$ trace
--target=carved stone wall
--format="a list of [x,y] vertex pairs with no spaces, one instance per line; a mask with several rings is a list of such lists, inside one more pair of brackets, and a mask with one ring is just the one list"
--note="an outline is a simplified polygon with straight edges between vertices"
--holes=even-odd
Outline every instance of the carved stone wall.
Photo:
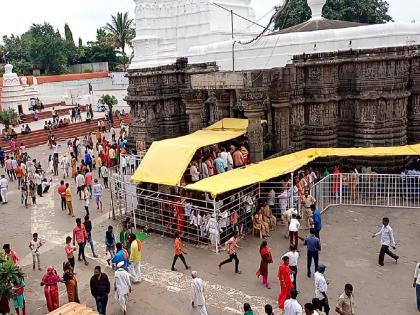
[[[296,56],[291,64],[285,67],[268,70],[242,72],[234,76],[243,81],[243,87],[235,89],[215,82],[213,89],[198,87],[193,91],[189,79],[191,74],[217,71],[215,64],[189,65],[183,59],[171,66],[129,72],[130,84],[128,102],[132,108],[133,120],[130,136],[131,144],[136,139],[145,139],[148,144],[154,140],[185,134],[189,128],[195,130],[218,119],[230,116],[247,117],[250,121],[250,135],[251,154],[258,160],[261,156],[263,139],[269,139],[271,148],[278,153],[283,154],[311,147],[396,146],[420,142],[420,46],[356,51],[350,51]],[[405,157],[374,159],[375,167],[397,167],[405,162]],[[367,160],[355,158],[347,160],[352,164],[365,164]],[[268,121],[263,134],[258,122],[260,118]],[[188,124],[185,105],[192,118]],[[202,122],[198,121],[200,105]],[[332,158],[331,163],[339,160]]]
[[176,64],[153,68],[128,71],[129,84],[128,93],[126,100],[131,108],[132,121],[130,127],[130,131],[128,140],[129,146],[134,147],[136,146],[137,141],[143,141],[145,146],[149,146],[153,141],[184,135],[188,132],[188,119],[182,95],[182,91],[190,86],[190,75],[197,73],[204,73],[216,71],[217,67],[213,64],[206,64],[188,65],[187,59],[181,58],[177,60]]

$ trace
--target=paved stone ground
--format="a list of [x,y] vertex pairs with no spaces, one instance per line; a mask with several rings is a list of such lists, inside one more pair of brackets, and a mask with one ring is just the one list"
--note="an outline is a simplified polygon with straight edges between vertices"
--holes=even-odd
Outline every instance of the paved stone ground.
[[[350,281],[354,286],[358,314],[378,315],[383,314],[417,314],[415,303],[415,292],[411,285],[415,263],[419,258],[418,249],[412,244],[419,236],[420,209],[389,209],[365,207],[336,207],[328,210],[324,216],[324,229],[321,234],[322,244],[321,262],[328,266],[326,276],[331,281],[328,293],[332,307],[335,303],[345,283]],[[10,242],[21,258],[27,277],[26,295],[29,315],[46,314],[43,291],[39,284],[43,272],[32,270],[28,243],[33,232],[37,232],[46,243],[40,251],[44,271],[47,265],[54,265],[60,274],[62,262],[66,260],[63,247],[65,236],[70,235],[75,221],[61,211],[58,196],[54,189],[42,198],[38,198],[38,205],[25,209],[18,202],[20,196],[15,183],[11,183],[10,204],[0,206],[0,215],[3,223],[0,232],[0,243]],[[234,275],[232,265],[227,265],[219,272],[217,264],[226,257],[225,253],[217,254],[190,246],[187,247],[187,261],[207,282],[207,294],[210,314],[240,314],[242,303],[249,302],[262,314],[262,308],[267,302],[276,305],[279,289],[276,275],[281,255],[287,250],[287,242],[278,230],[268,241],[274,256],[274,262],[270,267],[271,290],[266,290],[255,276],[255,272],[259,265],[258,251],[260,240],[250,236],[240,242],[239,258],[242,275]],[[128,309],[128,314],[170,314],[177,315],[192,314],[189,298],[189,274],[178,265],[180,272],[170,272],[173,250],[173,239],[153,235],[143,243],[143,283],[134,286]],[[100,258],[96,259],[89,258],[90,266],[76,265],[81,301],[94,308],[94,301],[89,292],[89,281],[95,265],[102,265],[112,281],[112,270],[105,266],[105,249],[102,244],[106,228],[110,224],[114,226],[118,235],[118,221],[110,220],[108,214],[110,201],[108,192],[104,201],[104,213],[99,213],[91,202],[91,215],[94,225],[94,236]],[[380,228],[381,218],[386,215],[390,217],[398,245],[397,253],[401,258],[397,265],[387,257],[384,268],[377,265],[379,239],[371,239],[371,234]],[[302,256],[299,262],[298,288],[301,293],[298,298],[302,305],[314,296],[313,279],[308,279],[305,272],[306,258],[305,247],[300,247]],[[32,157],[42,158],[46,163],[49,151],[46,145],[29,150]],[[109,314],[121,314],[114,300],[110,297]],[[66,303],[65,286],[60,284],[60,303]],[[75,201],[76,213],[82,216],[84,212],[81,202]],[[54,178],[54,183],[58,184],[59,178]],[[88,247],[86,253],[91,254]]]

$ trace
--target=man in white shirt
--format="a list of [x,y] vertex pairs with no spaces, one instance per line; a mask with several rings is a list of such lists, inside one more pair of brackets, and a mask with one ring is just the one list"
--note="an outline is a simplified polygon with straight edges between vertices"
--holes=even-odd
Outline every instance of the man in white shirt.
[[322,310],[327,314],[329,314],[330,307],[329,306],[327,292],[328,287],[328,283],[325,278],[324,275],[326,267],[325,265],[319,263],[318,270],[314,275],[315,289],[315,298],[317,298],[320,302],[320,310]]
[[102,200],[103,188],[102,184],[98,182],[98,178],[94,180],[93,191],[93,195],[95,198],[95,199],[97,206],[97,210],[100,210],[102,213]]
[[108,183],[109,171],[107,167],[105,166],[107,165],[102,165],[101,170],[101,176],[104,182],[104,187],[107,188],[108,188]]
[[192,307],[195,308],[197,307],[199,311],[200,315],[206,315],[208,314],[206,309],[205,300],[205,290],[204,281],[200,278],[199,278],[197,273],[196,271],[192,271],[191,276],[192,274],[191,289],[191,295]]
[[292,245],[296,246],[296,249],[298,247],[299,231],[300,227],[300,223],[297,219],[297,215],[294,213],[293,212],[289,225],[289,235],[290,245]]
[[297,289],[297,277],[298,269],[297,267],[298,263],[299,253],[294,245],[290,245],[289,250],[290,251],[283,255],[283,257],[285,256],[289,257],[289,268],[292,270],[293,274],[293,280],[294,288]]
[[81,194],[82,190],[81,187],[85,185],[85,179],[84,175],[80,172],[79,172],[75,180],[76,180],[77,188],[77,193],[79,196],[79,200],[81,200]]
[[34,175],[34,179],[35,183],[37,186],[37,192],[40,197],[42,197],[42,182],[43,176],[38,172],[40,171],[36,170]]
[[127,167],[127,160],[125,156],[124,155],[120,155],[120,165],[122,174],[124,175],[128,174],[126,173]]
[[385,254],[386,254],[393,258],[397,264],[397,262],[399,258],[400,257],[396,255],[389,250],[389,246],[396,250],[396,246],[395,242],[392,228],[389,225],[389,218],[385,217],[384,217],[382,222],[383,226],[380,231],[372,235],[372,238],[377,237],[375,236],[381,235],[381,247],[379,255],[378,263],[380,266],[384,266],[384,258]]
[[223,160],[225,171],[231,170],[233,167],[233,159],[230,153],[225,150],[227,149],[223,147],[222,150],[221,155],[220,155]]
[[122,310],[124,315],[128,314],[127,313],[127,304],[129,295],[131,292],[131,276],[124,268],[124,261],[117,263],[117,269],[115,272],[115,280],[114,284],[115,294],[115,298],[118,302]]
[[196,161],[193,161],[190,166],[190,173],[192,182],[196,182],[200,180],[200,172],[198,170]]
[[8,187],[8,180],[6,179],[4,174],[1,175],[0,184],[0,191],[3,204],[6,204],[8,201],[7,197]]
[[290,292],[291,298],[285,301],[284,308],[284,315],[301,315],[303,314],[303,310],[301,305],[300,305],[296,299],[298,294],[298,292],[294,287]]

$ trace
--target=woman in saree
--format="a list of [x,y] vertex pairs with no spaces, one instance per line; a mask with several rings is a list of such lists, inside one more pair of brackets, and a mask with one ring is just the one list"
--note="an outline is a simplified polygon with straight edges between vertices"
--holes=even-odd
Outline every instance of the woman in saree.
[[260,267],[257,271],[256,274],[258,278],[262,276],[263,283],[266,287],[267,289],[271,289],[270,288],[268,281],[268,264],[272,263],[273,261],[271,252],[267,245],[267,241],[264,240],[261,244],[260,247],[260,254],[261,258]]
[[77,161],[75,157],[74,158],[74,154],[71,159],[71,164],[72,174],[72,178],[74,178],[75,179],[77,175]]
[[55,270],[52,266],[48,266],[47,272],[43,277],[41,282],[41,286],[44,286],[44,292],[46,300],[48,311],[50,312],[58,308],[59,306],[59,298],[58,283],[60,282],[60,278]]
[[63,278],[63,282],[65,283],[67,291],[68,300],[69,304],[71,302],[81,303],[79,301],[78,295],[77,280],[76,280],[74,271],[70,263],[71,262],[66,262],[64,263],[63,264],[63,272],[64,270]]

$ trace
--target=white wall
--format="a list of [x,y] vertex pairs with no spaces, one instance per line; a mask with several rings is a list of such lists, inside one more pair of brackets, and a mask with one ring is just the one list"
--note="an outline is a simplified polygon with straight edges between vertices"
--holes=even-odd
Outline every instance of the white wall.
[[[420,45],[420,23],[407,24],[403,23],[390,23],[349,28],[285,34],[266,36],[255,43],[245,46],[236,44],[235,49],[235,70],[268,69],[278,67],[283,67],[290,62],[293,56],[305,53],[330,52],[354,49],[366,49],[412,45]],[[189,63],[211,62],[215,61],[221,70],[232,70],[232,40],[223,42],[193,47],[188,52]]]
[[[118,103],[117,107],[122,106],[128,106],[124,100],[123,100],[127,94],[128,82],[128,78],[124,77],[125,73],[117,72],[111,73],[109,77],[84,80],[58,82],[39,84],[37,88],[40,94],[40,99],[45,103],[52,103],[65,101],[69,105],[77,103],[84,104],[89,103],[96,104],[98,98],[105,94],[113,95],[118,99]],[[93,97],[89,95],[89,83],[92,83],[93,93]]]

